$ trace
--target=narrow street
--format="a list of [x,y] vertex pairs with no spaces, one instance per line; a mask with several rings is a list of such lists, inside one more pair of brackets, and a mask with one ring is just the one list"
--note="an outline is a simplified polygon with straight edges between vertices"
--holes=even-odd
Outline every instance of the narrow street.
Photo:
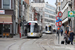
[[55,34],[42,34],[44,35],[40,38],[25,38],[27,37],[19,38],[10,38],[12,39],[8,38],[3,38],[5,39],[1,38],[0,39],[0,50],[74,50],[74,46],[70,45],[64,45],[58,44],[58,46],[55,42],[56,38]]

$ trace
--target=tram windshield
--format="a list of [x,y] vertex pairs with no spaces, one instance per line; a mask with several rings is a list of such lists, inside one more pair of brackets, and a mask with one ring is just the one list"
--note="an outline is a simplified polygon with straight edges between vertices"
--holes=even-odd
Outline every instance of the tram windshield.
[[37,23],[28,23],[27,26],[27,32],[39,32],[39,27]]
[[51,31],[51,26],[46,26],[45,29],[47,31]]

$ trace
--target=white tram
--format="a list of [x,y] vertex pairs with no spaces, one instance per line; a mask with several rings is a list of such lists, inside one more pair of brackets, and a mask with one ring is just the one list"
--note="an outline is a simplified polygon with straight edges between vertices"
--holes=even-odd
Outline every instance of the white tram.
[[27,37],[41,37],[42,35],[40,27],[42,26],[38,25],[37,21],[28,21],[27,26],[26,24],[27,33]]
[[48,25],[46,25],[45,28],[45,33],[53,33],[53,29],[52,26]]

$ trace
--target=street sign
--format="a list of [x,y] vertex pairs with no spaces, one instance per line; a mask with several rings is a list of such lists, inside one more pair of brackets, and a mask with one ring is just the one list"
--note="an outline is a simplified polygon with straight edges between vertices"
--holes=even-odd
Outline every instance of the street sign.
[[59,20],[56,20],[56,22],[59,22]]
[[60,25],[59,24],[59,22],[56,22],[56,26]]
[[58,18],[60,19],[56,20],[56,22],[62,21],[62,19]]
[[61,17],[58,16],[56,16],[56,20],[57,20]]
[[62,26],[62,21],[59,21],[58,26]]
[[61,11],[59,13],[58,11],[58,16],[61,18],[63,14]]
[[74,11],[68,11],[68,17],[74,17],[74,13],[75,15]]

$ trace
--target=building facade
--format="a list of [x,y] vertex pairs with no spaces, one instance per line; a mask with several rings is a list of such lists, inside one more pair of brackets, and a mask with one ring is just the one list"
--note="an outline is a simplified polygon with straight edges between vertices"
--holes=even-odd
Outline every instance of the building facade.
[[63,14],[62,19],[62,23],[64,27],[64,31],[66,28],[66,26],[70,26],[71,28],[72,31],[72,20],[69,22],[69,21],[71,18],[68,17],[68,11],[71,11],[72,9],[70,5],[71,3],[70,4],[71,0],[63,0],[61,3],[61,10]]
[[14,0],[0,0],[0,35],[3,36],[8,36],[14,33],[14,29],[13,31],[14,27],[14,23],[13,25],[15,19],[14,10]]
[[25,34],[25,30],[24,26],[27,22],[28,20],[29,22],[29,1],[31,0],[21,0],[21,25],[20,29],[21,35],[24,35]]
[[44,11],[44,15],[43,20],[44,24],[43,22],[44,25],[49,24],[53,27],[54,30],[55,28],[55,21],[56,13],[55,12],[56,8],[53,6],[47,3],[45,3]]
[[[34,6],[37,11],[35,12],[40,14],[40,16],[39,17],[37,15],[37,18],[39,18],[39,21],[41,19],[42,22],[41,22],[44,30],[45,27],[47,23],[48,24],[52,25],[55,30],[55,15],[56,17],[55,12],[55,7],[47,3],[33,3],[31,4],[33,8]],[[40,13],[40,12],[41,12],[42,13]]]
[[[74,32],[75,28],[74,30],[75,25],[74,27],[74,22],[75,18],[73,17],[68,17],[68,11],[74,11],[74,0],[61,0],[63,1],[60,0],[61,6],[60,4],[61,11],[63,14],[62,19],[61,17],[62,21],[62,26],[65,26],[63,27],[64,29],[63,28],[64,32],[67,26],[72,27],[68,30],[73,30]],[[56,1],[56,6],[58,7],[58,5],[57,5],[59,1],[57,0]],[[58,8],[57,8],[57,9],[58,9]]]
[[44,3],[44,0],[33,0],[34,3]]

